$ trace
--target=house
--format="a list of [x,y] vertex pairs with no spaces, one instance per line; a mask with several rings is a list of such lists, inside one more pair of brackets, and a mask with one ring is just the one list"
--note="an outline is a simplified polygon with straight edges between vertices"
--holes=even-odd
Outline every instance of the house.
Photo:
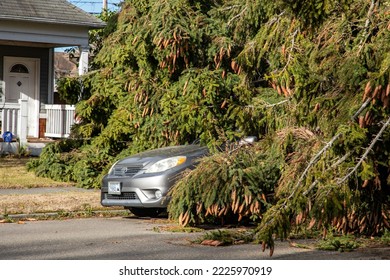
[[77,77],[78,75],[78,70],[77,63],[78,59],[75,60],[73,56],[70,54],[66,52],[62,52],[56,51],[54,54],[54,91],[53,100],[54,104],[65,104],[66,102],[60,98],[60,97],[57,91],[56,83],[59,79],[67,77]]
[[82,75],[88,71],[88,54],[89,50],[88,33],[90,29],[104,28],[105,23],[64,0],[8,0],[0,2],[0,107],[1,135],[8,130],[18,138],[21,144],[25,144],[36,139],[48,137],[67,137],[74,118],[74,106],[54,104],[54,83],[55,67],[54,62],[55,48],[77,46],[80,54],[78,69],[78,74]]
[[73,55],[70,54],[65,52],[55,52],[54,55],[54,79],[57,80],[64,77],[75,77],[78,75],[77,62],[73,60]]

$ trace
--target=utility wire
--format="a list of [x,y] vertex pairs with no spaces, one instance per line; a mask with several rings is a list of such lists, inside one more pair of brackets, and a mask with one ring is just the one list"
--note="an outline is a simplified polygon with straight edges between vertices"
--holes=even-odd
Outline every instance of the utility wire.
[[91,14],[101,13],[100,12],[106,7],[115,8],[117,8],[119,3],[123,1],[121,0],[71,0],[66,0],[70,3],[80,8],[81,8]]

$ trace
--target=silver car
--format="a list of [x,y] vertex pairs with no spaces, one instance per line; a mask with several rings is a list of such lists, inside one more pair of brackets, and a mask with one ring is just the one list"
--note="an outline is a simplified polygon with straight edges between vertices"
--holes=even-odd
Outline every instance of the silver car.
[[169,201],[168,192],[180,176],[183,171],[187,169],[193,169],[197,163],[197,159],[208,154],[207,147],[196,145],[186,145],[184,146],[174,146],[152,150],[137,154],[120,160],[113,165],[107,175],[103,178],[101,192],[101,204],[104,206],[122,206],[129,210],[135,215],[140,217],[145,216],[154,217],[166,210]]

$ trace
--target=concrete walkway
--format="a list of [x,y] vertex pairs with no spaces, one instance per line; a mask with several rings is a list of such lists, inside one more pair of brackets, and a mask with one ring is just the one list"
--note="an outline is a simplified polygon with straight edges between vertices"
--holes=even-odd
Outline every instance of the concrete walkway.
[[39,194],[56,193],[77,192],[90,192],[97,191],[94,189],[85,189],[69,186],[71,187],[54,187],[34,188],[28,188],[8,189],[0,189],[0,195],[16,195],[21,194],[19,195],[28,194]]

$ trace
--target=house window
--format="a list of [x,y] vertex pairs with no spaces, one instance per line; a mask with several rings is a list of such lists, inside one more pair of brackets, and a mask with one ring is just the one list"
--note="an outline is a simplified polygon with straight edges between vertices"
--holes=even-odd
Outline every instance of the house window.
[[13,73],[29,73],[28,69],[25,65],[21,64],[17,64],[13,65],[10,72]]

